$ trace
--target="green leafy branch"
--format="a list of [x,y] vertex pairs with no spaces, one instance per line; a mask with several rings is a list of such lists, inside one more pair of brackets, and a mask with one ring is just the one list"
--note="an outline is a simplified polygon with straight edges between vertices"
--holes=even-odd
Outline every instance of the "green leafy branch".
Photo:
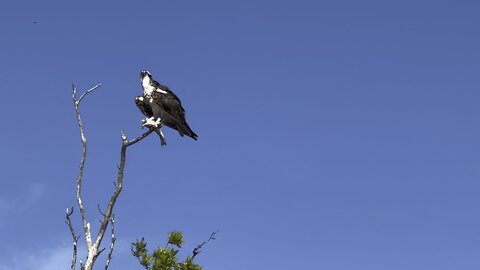
[[184,261],[179,261],[177,254],[184,242],[182,232],[177,231],[173,231],[168,234],[168,241],[166,247],[159,247],[150,254],[147,249],[147,244],[144,238],[133,243],[132,244],[132,255],[138,259],[140,264],[147,270],[200,270],[203,268],[199,265],[194,263],[194,258],[201,250],[204,245],[215,238],[216,231],[212,233],[209,239],[205,240],[192,251],[192,256],[188,256]]

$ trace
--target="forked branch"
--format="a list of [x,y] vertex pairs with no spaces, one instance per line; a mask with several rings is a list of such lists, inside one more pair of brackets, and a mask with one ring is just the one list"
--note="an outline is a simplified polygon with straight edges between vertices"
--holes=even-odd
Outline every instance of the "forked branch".
[[72,84],[72,96],[74,104],[77,121],[79,128],[82,145],[82,153],[77,180],[77,192],[76,196],[82,218],[83,227],[86,241],[88,247],[92,246],[91,235],[90,224],[89,224],[83,204],[81,191],[82,187],[83,173],[86,159],[87,155],[87,139],[85,135],[83,123],[80,112],[79,107],[81,102],[85,96],[95,90],[101,86],[101,84],[97,84],[97,85],[88,90],[79,97],[81,98],[77,98],[77,92],[76,87]]
[[[126,152],[128,147],[139,142],[153,132],[153,129],[150,129],[141,135],[134,139],[129,141],[123,130],[121,134],[122,142],[120,153],[120,163],[118,167],[117,180],[115,184],[115,189],[111,197],[104,213],[100,212],[102,216],[100,227],[96,237],[92,239],[91,229],[82,200],[82,192],[81,194],[84,167],[87,155],[87,141],[79,108],[82,100],[90,93],[102,85],[98,84],[85,92],[77,99],[77,90],[73,84],[72,94],[75,110],[77,122],[80,132],[80,136],[82,143],[82,153],[77,180],[77,201],[81,215],[84,233],[88,252],[85,264],[80,263],[82,269],[91,270],[97,258],[104,249],[99,249],[103,238],[109,223],[111,224],[111,242],[106,264],[104,269],[107,269],[110,263],[113,251],[115,241],[114,226],[115,221],[113,213],[113,209],[117,199],[122,190],[124,170],[126,159]],[[74,239],[74,255],[72,258],[72,270],[74,270],[76,261],[76,241],[78,238],[73,232],[73,227],[71,227],[70,218],[71,213],[67,213],[67,223],[71,229],[72,235]]]

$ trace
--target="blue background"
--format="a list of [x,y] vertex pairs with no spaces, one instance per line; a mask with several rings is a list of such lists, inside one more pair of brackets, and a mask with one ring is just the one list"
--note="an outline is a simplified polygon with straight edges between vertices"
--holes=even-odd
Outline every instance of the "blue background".
[[[81,149],[71,98],[72,82],[81,92],[101,82],[102,86],[86,98],[81,106],[89,147],[83,190],[88,214],[96,233],[99,203],[104,208],[113,190],[120,147],[120,131],[124,128],[130,139],[139,135],[142,116],[132,101],[141,93],[139,70],[147,68],[160,83],[169,86],[182,100],[191,127],[200,137],[196,142],[165,128],[168,146],[162,148],[155,134],[129,149],[124,186],[115,209],[117,245],[110,269],[138,269],[142,268],[130,254],[130,243],[144,236],[152,248],[165,244],[167,231],[182,230],[186,241],[182,257],[218,229],[217,240],[207,244],[197,260],[206,269],[330,269],[335,270],[480,269],[480,176],[479,137],[480,3],[471,1],[140,1],[3,1],[0,5],[0,110],[1,114],[0,191],[0,269],[52,270],[69,268],[73,241],[64,222],[65,209],[75,204],[75,181]],[[82,234],[79,212],[73,216],[77,234]],[[104,253],[97,263],[98,270],[103,267]],[[84,261],[85,248],[82,243],[80,256]]]

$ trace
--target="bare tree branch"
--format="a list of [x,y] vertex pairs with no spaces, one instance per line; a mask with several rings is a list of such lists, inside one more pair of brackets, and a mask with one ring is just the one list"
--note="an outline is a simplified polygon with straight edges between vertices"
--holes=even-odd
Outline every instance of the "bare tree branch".
[[[137,143],[146,137],[154,131],[153,129],[150,129],[138,137],[130,141],[127,140],[127,137],[124,131],[122,129],[122,138],[123,142],[122,146],[122,150],[125,148],[129,146]],[[120,162],[119,168],[120,166],[119,171],[120,171],[122,165]],[[123,161],[125,161],[124,155],[123,157]],[[122,160],[122,155],[121,157],[121,162]],[[122,171],[123,173],[123,170]],[[118,184],[118,181],[117,182]]]
[[74,207],[73,209],[73,205],[70,209],[68,208],[67,207],[66,214],[66,223],[68,226],[72,236],[73,240],[73,252],[72,257],[71,270],[75,270],[77,257],[77,246],[78,240],[80,236],[76,236],[72,225],[70,217],[73,213]]
[[138,137],[130,141],[128,140],[126,135],[123,130],[121,134],[122,142],[120,157],[120,163],[118,167],[117,180],[114,192],[108,204],[99,229],[96,240],[93,244],[93,248],[97,251],[103,238],[108,224],[111,219],[113,212],[113,208],[120,193],[121,193],[123,185],[123,179],[126,160],[126,151],[128,147],[140,141],[146,137],[153,132],[153,130],[149,130],[144,133]]
[[[100,227],[94,241],[92,241],[91,228],[87,218],[86,212],[83,203],[81,190],[82,186],[83,174],[87,152],[87,142],[81,117],[79,106],[84,97],[98,88],[102,84],[98,84],[85,92],[77,99],[77,91],[74,85],[72,87],[72,93],[77,121],[79,127],[82,144],[82,153],[77,180],[77,200],[82,218],[83,226],[88,253],[86,263],[80,262],[81,270],[92,270],[94,264],[97,258],[106,248],[100,250],[99,248],[109,223],[111,222],[111,229],[112,233],[111,237],[110,249],[105,268],[106,270],[110,263],[116,238],[114,232],[114,225],[115,221],[113,213],[113,208],[119,195],[122,190],[123,179],[126,160],[126,152],[128,147],[137,143],[152,133],[154,130],[150,129],[134,139],[129,141],[124,131],[121,132],[122,143],[120,153],[120,163],[118,166],[117,181],[114,183],[115,189],[110,199],[105,212],[102,212],[98,204],[98,209],[102,217]],[[74,265],[76,261],[76,251],[75,252],[75,258],[72,258],[72,264]],[[70,214],[67,213],[68,219]]]
[[216,235],[218,231],[214,232],[212,232],[209,238],[210,239],[208,239],[204,241],[196,247],[194,248],[193,252],[192,259],[201,252],[201,250],[204,245],[212,240],[214,240],[216,239],[215,236]]
[[[87,218],[85,209],[84,208],[81,193],[83,174],[87,153],[87,139],[85,135],[83,124],[79,108],[80,103],[86,95],[90,93],[101,86],[98,84],[84,93],[83,93],[79,99],[77,99],[77,91],[75,85],[72,85],[72,96],[74,104],[77,121],[79,127],[80,135],[82,143],[82,153],[77,180],[77,195],[76,193],[77,201],[81,213],[86,243],[89,250],[92,245],[90,225]],[[90,249],[89,254],[90,256]]]
[[111,261],[116,239],[115,234],[115,218],[113,213],[110,221],[111,233],[111,241],[109,251],[107,258],[106,264],[104,269],[107,270]]

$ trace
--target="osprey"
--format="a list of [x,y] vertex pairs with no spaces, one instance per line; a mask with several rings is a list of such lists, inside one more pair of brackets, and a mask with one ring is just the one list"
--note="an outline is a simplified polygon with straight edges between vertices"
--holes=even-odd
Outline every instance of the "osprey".
[[162,145],[166,144],[165,140],[159,128],[164,125],[173,129],[177,130],[182,137],[186,135],[196,140],[198,136],[190,128],[185,119],[185,111],[178,97],[166,86],[162,85],[153,79],[151,74],[147,70],[142,70],[140,74],[140,79],[143,89],[143,95],[136,97],[135,102],[140,111],[148,118],[142,121],[145,123],[143,125],[154,129],[160,137],[162,141]]

